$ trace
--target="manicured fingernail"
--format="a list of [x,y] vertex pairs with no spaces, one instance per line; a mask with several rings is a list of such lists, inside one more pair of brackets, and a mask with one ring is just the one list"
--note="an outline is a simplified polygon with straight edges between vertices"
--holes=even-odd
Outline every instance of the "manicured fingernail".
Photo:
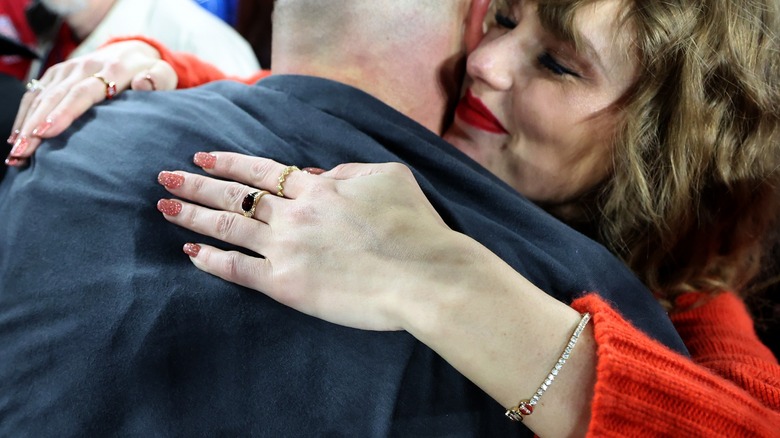
[[29,145],[29,141],[26,135],[21,135],[16,141],[11,151],[10,152],[9,156],[17,158],[21,158],[21,155],[25,152]]
[[46,120],[32,131],[32,135],[38,137],[42,137],[51,127],[53,123],[53,121],[51,118],[47,118]]
[[303,171],[303,172],[315,175],[319,175],[325,172],[325,170],[320,168],[311,167],[307,167],[301,170]]
[[176,201],[164,199],[157,202],[157,209],[164,214],[168,216],[177,216],[182,210],[182,204]]
[[201,249],[199,245],[191,243],[188,243],[183,246],[183,252],[193,258],[197,257]]
[[211,154],[206,153],[202,152],[199,152],[194,155],[193,162],[198,166],[204,169],[212,169],[216,166],[217,157]]
[[16,129],[18,130],[14,130],[10,137],[7,139],[7,143],[13,145],[16,141],[20,133],[20,130]]
[[26,160],[18,158],[10,157],[6,158],[5,163],[7,166],[14,167],[18,167],[22,166],[25,162]]
[[159,173],[158,178],[159,183],[167,188],[171,189],[175,189],[180,188],[183,184],[185,179],[183,176],[170,172],[164,171]]

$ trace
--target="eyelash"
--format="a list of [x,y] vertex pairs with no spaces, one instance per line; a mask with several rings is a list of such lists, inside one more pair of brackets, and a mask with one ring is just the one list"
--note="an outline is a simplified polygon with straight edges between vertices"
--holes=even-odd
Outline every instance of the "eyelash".
[[552,55],[548,53],[544,53],[538,57],[538,60],[543,67],[551,71],[553,74],[561,76],[564,75],[570,75],[576,77],[580,77],[578,74],[570,70],[558,63],[558,62]]
[[[546,68],[552,73],[559,76],[568,75],[576,77],[581,77],[573,71],[568,69],[560,64],[550,53],[545,52],[537,58],[542,67]],[[497,25],[503,28],[511,30],[517,27],[517,22],[508,16],[500,12],[496,12],[495,17],[495,21]]]
[[495,17],[495,21],[498,26],[511,30],[517,26],[517,22],[513,19],[506,15],[500,12],[496,12]]

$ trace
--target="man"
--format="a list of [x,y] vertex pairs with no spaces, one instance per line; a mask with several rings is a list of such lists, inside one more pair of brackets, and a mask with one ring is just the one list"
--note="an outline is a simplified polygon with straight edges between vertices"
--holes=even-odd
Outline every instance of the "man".
[[487,0],[421,0],[363,1],[278,0],[277,5],[273,64],[278,75],[251,87],[224,82],[180,93],[127,94],[118,102],[98,107],[68,132],[39,150],[27,169],[11,170],[0,188],[0,215],[8,224],[0,230],[0,415],[0,435],[207,434],[286,436],[501,436],[526,433],[501,416],[504,410],[408,333],[358,332],[310,318],[194,269],[180,251],[180,245],[197,237],[162,220],[153,205],[166,192],[154,181],[159,168],[180,168],[181,159],[203,149],[220,149],[265,156],[289,163],[326,168],[348,161],[401,161],[415,167],[420,184],[447,223],[484,243],[542,289],[567,302],[586,289],[601,291],[642,328],[674,348],[685,350],[659,306],[633,276],[602,248],[554,220],[435,135],[446,118],[446,102],[458,88],[441,84],[440,77],[452,77],[464,51],[463,34],[469,46],[480,32]]

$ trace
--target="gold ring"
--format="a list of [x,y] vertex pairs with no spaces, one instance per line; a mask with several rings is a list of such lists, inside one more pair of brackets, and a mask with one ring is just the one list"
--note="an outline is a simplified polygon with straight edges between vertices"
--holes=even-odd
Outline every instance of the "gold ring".
[[297,166],[287,166],[280,175],[278,179],[277,192],[277,196],[284,197],[284,184],[286,180],[290,173],[300,170]]
[[105,98],[109,100],[116,96],[118,93],[116,83],[112,81],[109,81],[101,75],[96,73],[90,76],[99,80],[104,84],[106,88],[105,93]]
[[156,85],[151,75],[152,74],[146,74],[144,77],[144,78],[150,85],[153,91],[155,91],[157,90]]
[[245,196],[242,202],[241,207],[244,216],[248,218],[253,217],[257,206],[260,200],[264,195],[269,194],[269,192],[265,191],[255,191]]
[[37,79],[31,79],[26,85],[26,90],[33,93],[38,92],[43,90],[44,88]]

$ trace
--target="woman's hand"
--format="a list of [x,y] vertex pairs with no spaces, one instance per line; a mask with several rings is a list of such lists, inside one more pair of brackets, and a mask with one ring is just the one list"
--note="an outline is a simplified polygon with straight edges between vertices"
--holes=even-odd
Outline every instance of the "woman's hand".
[[[467,250],[474,242],[447,227],[424,196],[409,169],[400,164],[346,164],[320,175],[294,170],[286,176],[283,185],[284,198],[277,196],[279,179],[287,167],[271,160],[229,153],[196,154],[196,162],[212,175],[238,182],[229,182],[184,172],[161,172],[159,180],[174,195],[195,203],[164,199],[157,205],[169,221],[191,230],[247,249],[266,258],[221,250],[207,245],[185,245],[185,250],[198,268],[229,281],[263,292],[272,298],[305,313],[342,325],[373,330],[397,330],[405,328],[405,321],[425,306],[427,296],[441,292],[449,284],[463,284],[459,279],[464,268],[474,263]],[[249,194],[259,190],[271,192],[259,198],[253,218],[242,215],[242,200]]]
[[[399,164],[347,164],[318,176],[300,171],[286,172],[287,167],[270,160],[228,153],[205,154],[197,154],[194,161],[212,175],[238,182],[230,182],[184,172],[162,172],[158,180],[173,194],[204,206],[164,198],[157,204],[167,220],[194,231],[246,248],[266,258],[221,250],[207,245],[186,244],[184,249],[198,268],[227,280],[263,292],[275,300],[313,316],[350,327],[377,330],[405,330],[432,349],[502,405],[510,407],[539,389],[581,318],[578,312],[539,290],[490,251],[468,237],[449,229],[430,205],[407,167]],[[524,423],[541,436],[572,436],[586,433],[595,378],[596,357],[592,331],[586,328],[553,389],[545,394],[542,408]],[[262,189],[272,192],[259,198],[252,218],[242,216],[242,201],[249,194]],[[281,179],[284,198],[276,196]]]
[[115,91],[119,93],[129,88],[136,90],[175,90],[178,80],[176,73],[169,64],[161,60],[156,49],[142,41],[124,41],[108,45],[89,54],[60,63],[50,68],[38,82],[30,81],[34,86],[26,93],[21,102],[9,141],[14,146],[7,161],[8,165],[20,165],[33,154],[43,138],[55,137],[69,127],[73,121],[94,105],[106,99],[108,95],[108,84],[93,75],[97,75],[115,84]]

